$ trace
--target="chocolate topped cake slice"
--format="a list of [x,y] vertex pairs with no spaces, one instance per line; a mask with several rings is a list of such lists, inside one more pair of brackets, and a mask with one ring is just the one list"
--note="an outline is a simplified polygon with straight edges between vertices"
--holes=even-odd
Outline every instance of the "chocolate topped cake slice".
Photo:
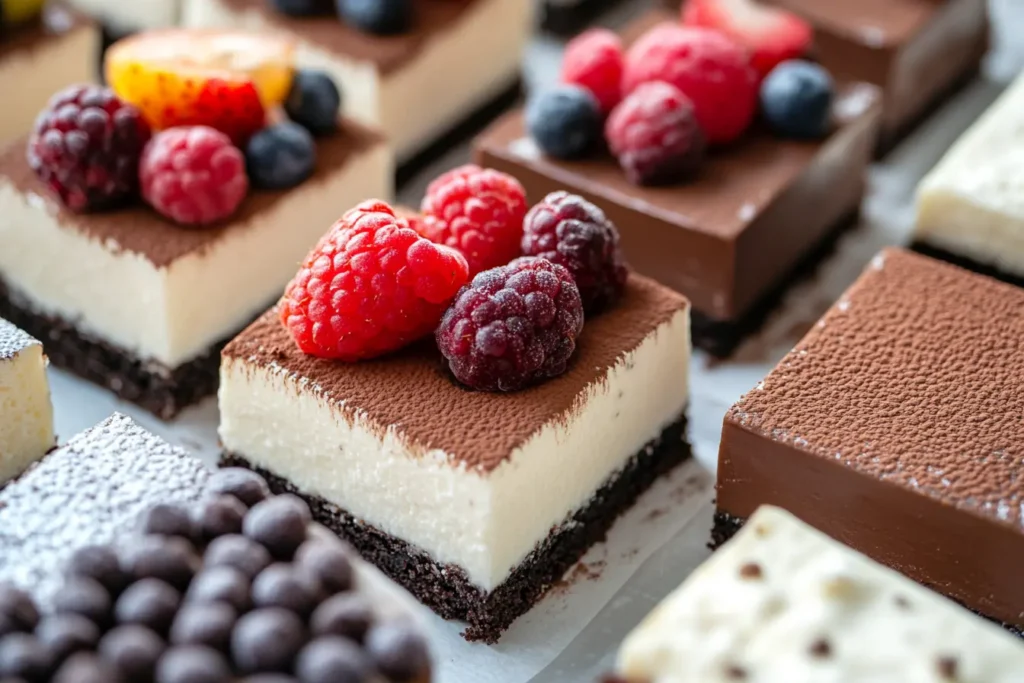
[[46,371],[47,361],[42,344],[7,321],[0,318],[0,487],[23,471],[32,463],[43,457],[55,444],[53,413]]
[[1024,290],[905,250],[887,249],[878,255],[860,278],[767,377],[731,408],[725,419],[719,459],[714,543],[722,543],[762,504],[778,505],[846,544],[989,617],[1018,627],[1024,625],[1024,593],[1017,569],[1024,561],[1024,330]]

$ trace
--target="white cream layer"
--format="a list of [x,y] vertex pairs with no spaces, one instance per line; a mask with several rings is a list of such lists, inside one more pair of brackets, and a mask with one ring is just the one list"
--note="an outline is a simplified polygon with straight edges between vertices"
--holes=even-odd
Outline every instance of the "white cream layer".
[[[768,506],[758,509],[738,535],[699,568],[628,636],[619,652],[618,671],[630,683],[734,683],[739,680],[761,683],[940,683],[949,682],[1020,683],[1024,678],[1024,644],[1008,633],[933,592],[829,538],[783,510]],[[956,676],[943,675],[946,660],[952,661]]]
[[915,239],[983,264],[994,266],[1008,273],[1024,276],[1024,123],[1024,74],[961,137],[919,185],[917,201],[918,212],[914,235]]
[[[371,62],[355,60],[299,38],[297,61],[303,67],[326,69],[343,90],[343,114],[383,131],[392,144],[400,161],[412,156],[466,115],[504,90],[518,77],[522,55],[533,25],[534,2],[527,0],[477,0],[459,21],[435,35],[419,54],[402,67],[385,75]],[[183,23],[187,26],[237,26],[264,29],[273,27],[260,9],[240,12],[217,0],[184,0]]]
[[141,254],[121,250],[117,244],[104,244],[60,223],[56,199],[33,194],[24,195],[2,177],[0,183],[0,276],[38,311],[73,321],[79,330],[155,363],[151,370],[157,372],[182,365],[208,350],[211,345],[238,331],[279,295],[310,248],[347,209],[368,198],[389,198],[392,192],[393,162],[386,145],[381,144],[350,160],[330,177],[310,180],[294,189],[265,212],[251,218],[252,224],[230,231],[207,249],[179,258],[166,267],[157,267]]
[[11,53],[0,61],[0,93],[6,93],[0,106],[0,146],[32,130],[35,119],[54,93],[73,84],[94,82],[96,78],[96,60],[100,45],[99,30],[92,25],[81,25],[65,35],[43,38],[31,47]]
[[21,473],[31,464],[42,458],[55,444],[53,413],[46,371],[47,361],[41,344],[4,320],[0,318],[0,486]]
[[83,12],[93,16],[105,24],[118,36],[139,31],[170,27],[178,24],[181,12],[182,0],[64,0],[72,6]]
[[688,398],[689,314],[682,310],[656,330],[580,397],[578,410],[567,425],[556,420],[540,429],[491,473],[453,465],[453,454],[406,443],[393,426],[375,424],[372,416],[344,404],[344,397],[327,397],[319,387],[277,369],[253,366],[242,359],[226,359],[221,367],[220,406],[220,437],[224,448],[292,482],[304,492],[320,496],[371,524],[428,552],[437,562],[460,565],[475,585],[486,592],[493,589],[571,513],[587,504],[599,487],[685,410]]

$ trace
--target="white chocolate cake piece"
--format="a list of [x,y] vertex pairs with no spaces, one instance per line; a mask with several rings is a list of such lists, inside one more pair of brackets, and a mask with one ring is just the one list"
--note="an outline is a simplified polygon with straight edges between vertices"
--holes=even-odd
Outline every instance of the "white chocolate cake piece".
[[53,413],[46,371],[47,362],[41,343],[5,320],[0,319],[0,486],[20,474],[32,463],[43,457],[55,444]]
[[807,525],[782,509],[764,506],[751,517],[742,530],[657,607],[625,640],[618,655],[618,676],[628,683],[885,683],[1019,683],[1024,680],[1024,644],[1014,636],[901,575],[874,562]]

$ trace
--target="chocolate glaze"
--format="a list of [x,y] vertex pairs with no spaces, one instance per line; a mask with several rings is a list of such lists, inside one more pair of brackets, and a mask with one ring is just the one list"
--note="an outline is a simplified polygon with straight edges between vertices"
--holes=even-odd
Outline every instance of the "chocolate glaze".
[[839,540],[990,617],[1019,625],[1024,623],[1024,588],[1017,572],[1024,560],[1024,297],[1021,289],[909,252],[890,248],[877,257],[857,282],[759,386],[741,399],[726,415],[719,457],[717,510],[742,520],[763,503],[781,506]]
[[203,251],[230,233],[249,228],[252,220],[281,200],[289,192],[315,191],[317,187],[358,155],[384,142],[383,137],[347,120],[337,134],[317,139],[317,164],[313,176],[298,187],[281,191],[252,191],[229,222],[223,225],[199,229],[189,229],[179,226],[140,203],[119,210],[82,214],[71,212],[56,199],[28,166],[25,151],[26,143],[23,137],[0,152],[0,182],[9,182],[21,191],[45,197],[62,225],[106,244],[112,244],[123,250],[142,255],[157,267],[165,267],[179,258]]
[[50,39],[62,37],[80,28],[93,27],[93,23],[84,15],[59,2],[48,2],[37,20],[25,24],[0,28],[0,60],[16,53],[32,50]]
[[604,374],[663,324],[689,305],[681,296],[641,276],[631,275],[625,294],[613,309],[587,320],[569,371],[561,377],[519,392],[506,394],[470,391],[458,385],[450,375],[432,339],[381,359],[348,364],[307,356],[299,351],[272,308],[227,346],[222,357],[261,369],[274,364],[294,378],[296,391],[314,391],[331,403],[346,420],[356,412],[383,430],[392,427],[416,450],[443,449],[458,463],[484,471],[493,470],[510,456],[512,451],[547,424],[569,419],[588,388],[603,381]]

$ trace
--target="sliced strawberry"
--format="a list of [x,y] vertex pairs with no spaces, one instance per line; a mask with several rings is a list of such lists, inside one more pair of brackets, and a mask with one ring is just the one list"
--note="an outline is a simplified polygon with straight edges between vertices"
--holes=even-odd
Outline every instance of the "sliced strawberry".
[[683,7],[682,20],[685,25],[699,26],[719,30],[746,46],[751,52],[752,64],[759,74],[763,77],[782,61],[803,56],[811,47],[813,40],[813,30],[810,24],[798,16],[784,9],[767,6],[753,0],[688,0]]

